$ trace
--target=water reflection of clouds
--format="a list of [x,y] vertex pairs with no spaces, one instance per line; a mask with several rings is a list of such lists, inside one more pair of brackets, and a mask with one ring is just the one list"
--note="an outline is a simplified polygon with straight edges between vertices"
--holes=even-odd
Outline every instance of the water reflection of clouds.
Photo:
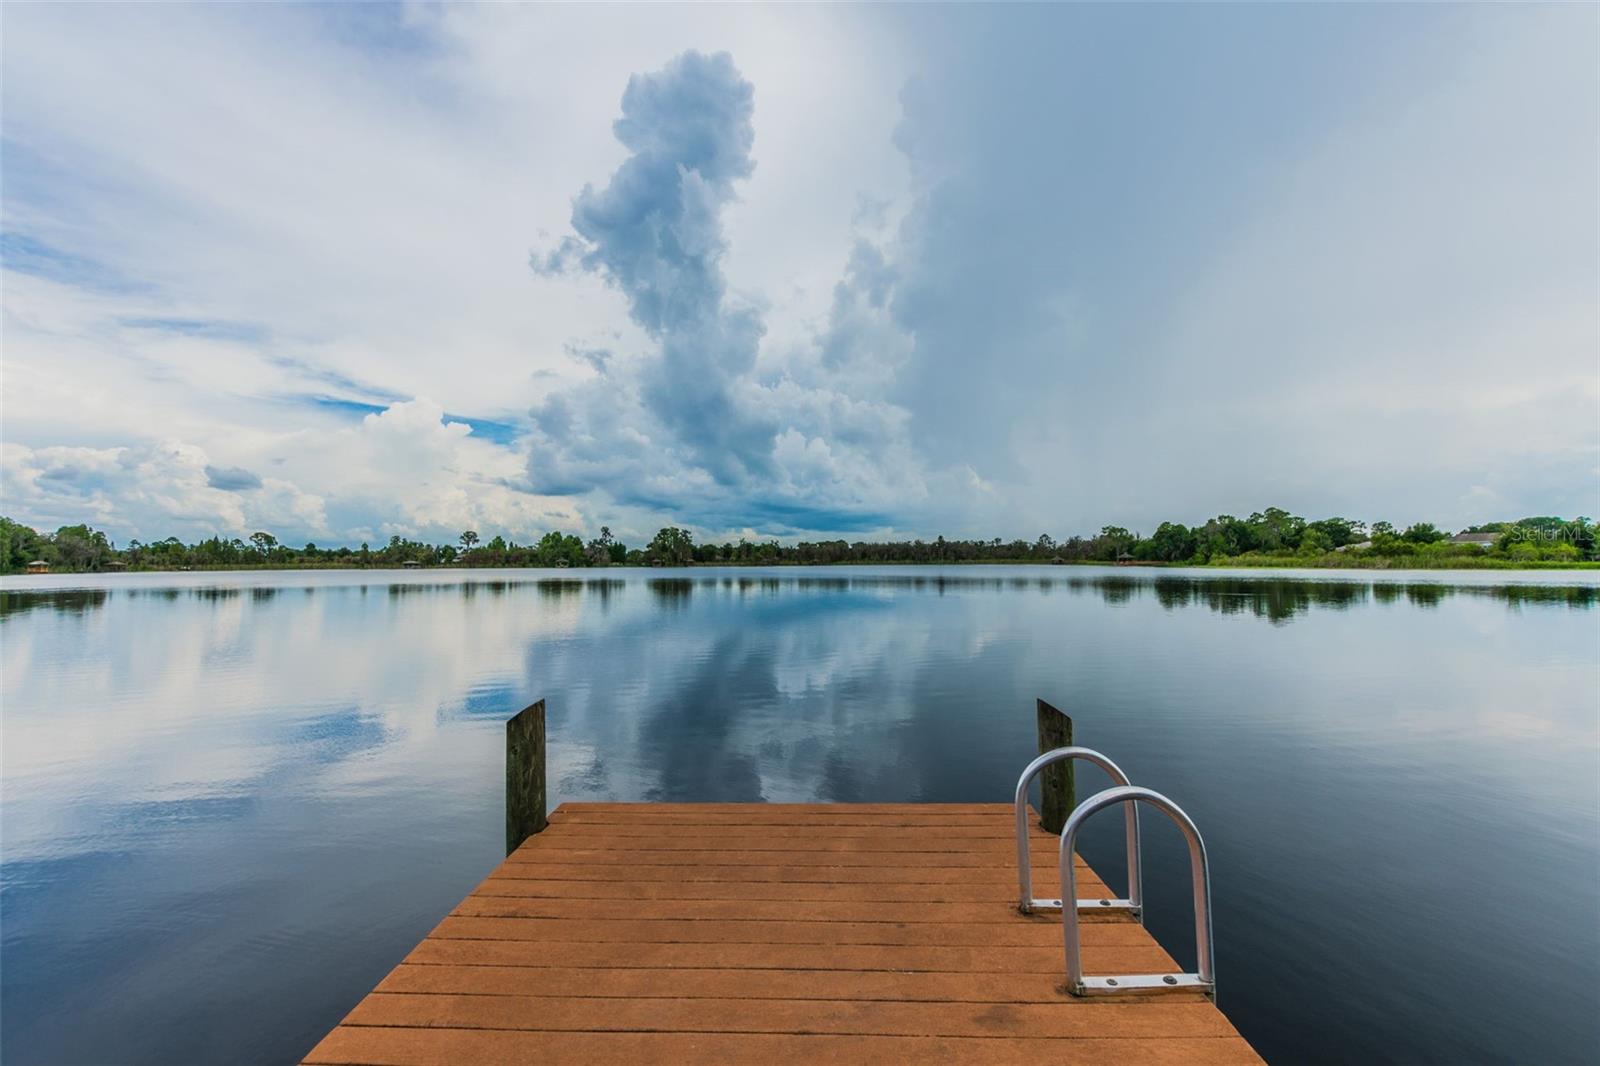
[[932,672],[962,672],[998,640],[995,626],[939,625],[935,616],[914,606],[939,603],[935,598],[894,603],[872,590],[860,594],[849,584],[834,583],[828,595],[746,598],[755,588],[697,583],[693,625],[662,627],[647,617],[563,647],[561,655],[541,667],[541,680],[565,702],[551,716],[553,779],[565,799],[791,800],[848,798],[844,793],[905,787],[891,779],[906,768],[919,707],[929,708],[938,696],[917,700]]
[[[1306,581],[1236,575],[1035,570],[944,573],[692,570],[478,579],[274,575],[276,594],[257,594],[248,583],[165,588],[131,583],[80,595],[6,593],[2,627],[8,967],[29,1003],[114,1004],[129,1018],[172,1008],[153,997],[209,1006],[204,985],[244,986],[274,972],[309,996],[327,994],[305,948],[365,930],[334,962],[350,967],[346,999],[360,994],[498,857],[503,719],[534,698],[548,698],[551,799],[1001,800],[1033,743],[1032,697],[1056,698],[1078,717],[1080,736],[1186,804],[1206,829],[1219,872],[1219,945],[1271,963],[1262,913],[1306,937],[1304,913],[1349,921],[1351,901],[1384,909],[1361,879],[1378,870],[1388,898],[1420,899],[1476,880],[1485,833],[1498,833],[1499,855],[1537,838],[1592,856],[1596,809],[1593,624],[1594,586],[1454,584],[1406,580]],[[1161,914],[1184,919],[1182,854],[1152,834],[1147,882]],[[1115,819],[1091,826],[1090,859],[1118,865]],[[1579,879],[1535,849],[1517,862],[1554,886]],[[1434,871],[1464,856],[1463,874],[1442,888]],[[95,958],[94,982],[54,960]],[[1244,998],[1249,967],[1226,963]],[[1410,915],[1385,938],[1419,927]]]
[[[300,575],[280,588],[242,585],[5,592],[6,777],[40,799],[19,798],[7,820],[14,845],[62,831],[45,812],[89,778],[131,802],[185,802],[247,793],[282,765],[299,766],[304,786],[354,790],[387,780],[395,762],[424,756],[440,731],[458,723],[497,722],[539,695],[551,698],[552,782],[573,798],[840,798],[861,793],[920,758],[914,718],[946,706],[970,673],[1038,675],[1038,658],[1062,652],[1036,632],[1020,640],[1012,613],[1037,611],[1057,590],[1121,607],[1157,604],[1166,614],[1192,607],[1286,623],[1317,611],[1400,604],[1428,610],[1449,603],[1593,607],[1595,585],[1286,580],[1232,575],[1063,574],[1042,569],[1027,573],[711,571],[509,579],[306,583]],[[1517,694],[1487,679],[1492,702],[1458,696],[1447,711],[1421,698],[1394,708],[1403,732],[1459,728],[1467,717],[1484,737],[1591,736],[1587,722],[1551,716],[1548,703],[1573,686],[1569,677],[1551,680],[1548,693],[1520,692],[1544,709],[1517,712]],[[1124,657],[1142,635],[1090,654],[1097,634],[1085,632],[1079,659]],[[936,605],[950,595],[965,595],[960,621],[946,625]],[[1095,625],[1114,633],[1115,623],[1102,614]],[[1481,624],[1482,611],[1456,612]]]
[[[91,615],[76,598],[61,611],[9,619],[5,630],[6,792],[7,854],[20,856],[32,847],[51,850],[78,836],[72,825],[87,813],[103,821],[117,804],[177,803],[248,794],[289,766],[301,777],[300,786],[341,788],[386,776],[383,764],[407,747],[422,753],[462,699],[497,676],[507,697],[520,686],[526,646],[573,630],[581,610],[575,596],[510,597],[508,585],[476,596],[450,585],[450,595],[392,597],[350,587],[321,590],[319,595],[286,597],[211,588],[185,590],[182,598],[117,591],[94,598]],[[468,716],[491,716],[489,707],[473,702]],[[498,712],[502,718],[521,706],[519,695]]]

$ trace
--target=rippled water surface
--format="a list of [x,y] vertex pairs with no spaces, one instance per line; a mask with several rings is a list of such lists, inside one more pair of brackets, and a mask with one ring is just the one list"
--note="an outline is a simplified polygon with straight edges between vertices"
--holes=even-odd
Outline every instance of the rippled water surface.
[[[537,697],[548,698],[551,805],[564,800],[1003,801],[1035,746],[1033,698],[1043,696],[1074,715],[1078,737],[1186,807],[1205,834],[1213,862],[1220,1005],[1268,1058],[1283,1061],[1580,1062],[1600,1056],[1600,785],[1600,599],[1592,575],[1396,575],[1331,582],[1326,576],[974,566],[970,568],[138,575],[6,579],[0,597],[3,770],[0,822],[0,1056],[7,1062],[288,1062],[306,1050],[502,857],[503,719]],[[1152,932],[1192,965],[1184,851],[1175,832],[1146,820],[1146,888]],[[1111,813],[1091,825],[1084,852],[1118,882],[1120,821]]]

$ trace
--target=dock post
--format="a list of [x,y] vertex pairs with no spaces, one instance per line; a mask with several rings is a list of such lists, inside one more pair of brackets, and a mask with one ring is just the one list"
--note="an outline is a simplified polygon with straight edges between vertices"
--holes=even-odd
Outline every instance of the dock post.
[[[1059,834],[1075,805],[1075,780],[1072,759],[1064,760],[1046,768],[1040,773],[1041,791],[1040,824],[1044,830],[1052,834]],[[1073,745],[1073,724],[1069,716],[1041,699],[1036,699],[1039,754]]]
[[546,759],[545,704],[542,698],[509,719],[506,724],[506,849],[509,856],[525,839],[547,828],[546,799]]

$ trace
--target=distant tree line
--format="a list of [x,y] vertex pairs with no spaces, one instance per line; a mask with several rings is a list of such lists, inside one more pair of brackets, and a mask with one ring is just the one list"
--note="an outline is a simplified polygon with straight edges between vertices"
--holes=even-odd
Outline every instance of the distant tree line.
[[1577,562],[1596,559],[1596,530],[1587,518],[1532,517],[1471,527],[1463,533],[1494,533],[1492,546],[1450,543],[1450,535],[1425,521],[1399,529],[1385,520],[1367,523],[1339,517],[1308,521],[1277,507],[1242,518],[1223,514],[1193,527],[1165,521],[1148,537],[1119,526],[1104,526],[1098,534],[1057,540],[1046,533],[1034,539],[867,541],[826,540],[783,545],[776,540],[696,543],[688,530],[665,526],[642,548],[628,548],[604,526],[593,540],[554,530],[525,545],[498,534],[484,543],[476,530],[463,531],[455,543],[431,544],[395,536],[382,546],[293,547],[262,530],[244,539],[216,536],[187,545],[174,537],[152,542],[133,540],[119,549],[101,532],[84,525],[66,526],[47,534],[0,516],[0,571],[16,574],[37,560],[57,571],[82,572],[129,570],[439,566],[512,567],[681,566],[695,564],[779,565],[786,564],[1050,562],[1246,565],[1506,565]]

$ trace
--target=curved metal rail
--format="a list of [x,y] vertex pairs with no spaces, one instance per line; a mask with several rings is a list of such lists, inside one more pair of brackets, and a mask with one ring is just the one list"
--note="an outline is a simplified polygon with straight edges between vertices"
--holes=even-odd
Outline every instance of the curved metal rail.
[[1146,975],[1084,976],[1082,963],[1077,913],[1062,918],[1068,991],[1075,996],[1102,995],[1181,988],[1199,989],[1214,997],[1215,984],[1208,859],[1201,836],[1188,815],[1168,798],[1152,790],[1134,786],[1118,786],[1103,791],[1082,802],[1069,816],[1061,834],[1058,864],[1064,898],[1071,898],[1075,892],[1074,848],[1080,830],[1088,818],[1104,808],[1121,803],[1146,802],[1167,814],[1186,836],[1190,854],[1198,968],[1196,973]]
[[[1031,867],[1027,823],[1027,793],[1033,778],[1046,767],[1070,759],[1081,759],[1101,767],[1117,785],[1128,786],[1130,782],[1126,774],[1108,757],[1092,749],[1074,746],[1058,748],[1037,757],[1025,768],[1017,784],[1014,802],[1018,863],[1019,909],[1024,913],[1062,909],[1062,900],[1073,897],[1064,889],[1062,899],[1044,899],[1032,897]],[[1079,899],[1074,901],[1079,910],[1118,910],[1132,913],[1136,918],[1142,916],[1142,880],[1140,864],[1140,840],[1136,803],[1128,802],[1125,813],[1125,827],[1128,882],[1128,898],[1109,900]]]

